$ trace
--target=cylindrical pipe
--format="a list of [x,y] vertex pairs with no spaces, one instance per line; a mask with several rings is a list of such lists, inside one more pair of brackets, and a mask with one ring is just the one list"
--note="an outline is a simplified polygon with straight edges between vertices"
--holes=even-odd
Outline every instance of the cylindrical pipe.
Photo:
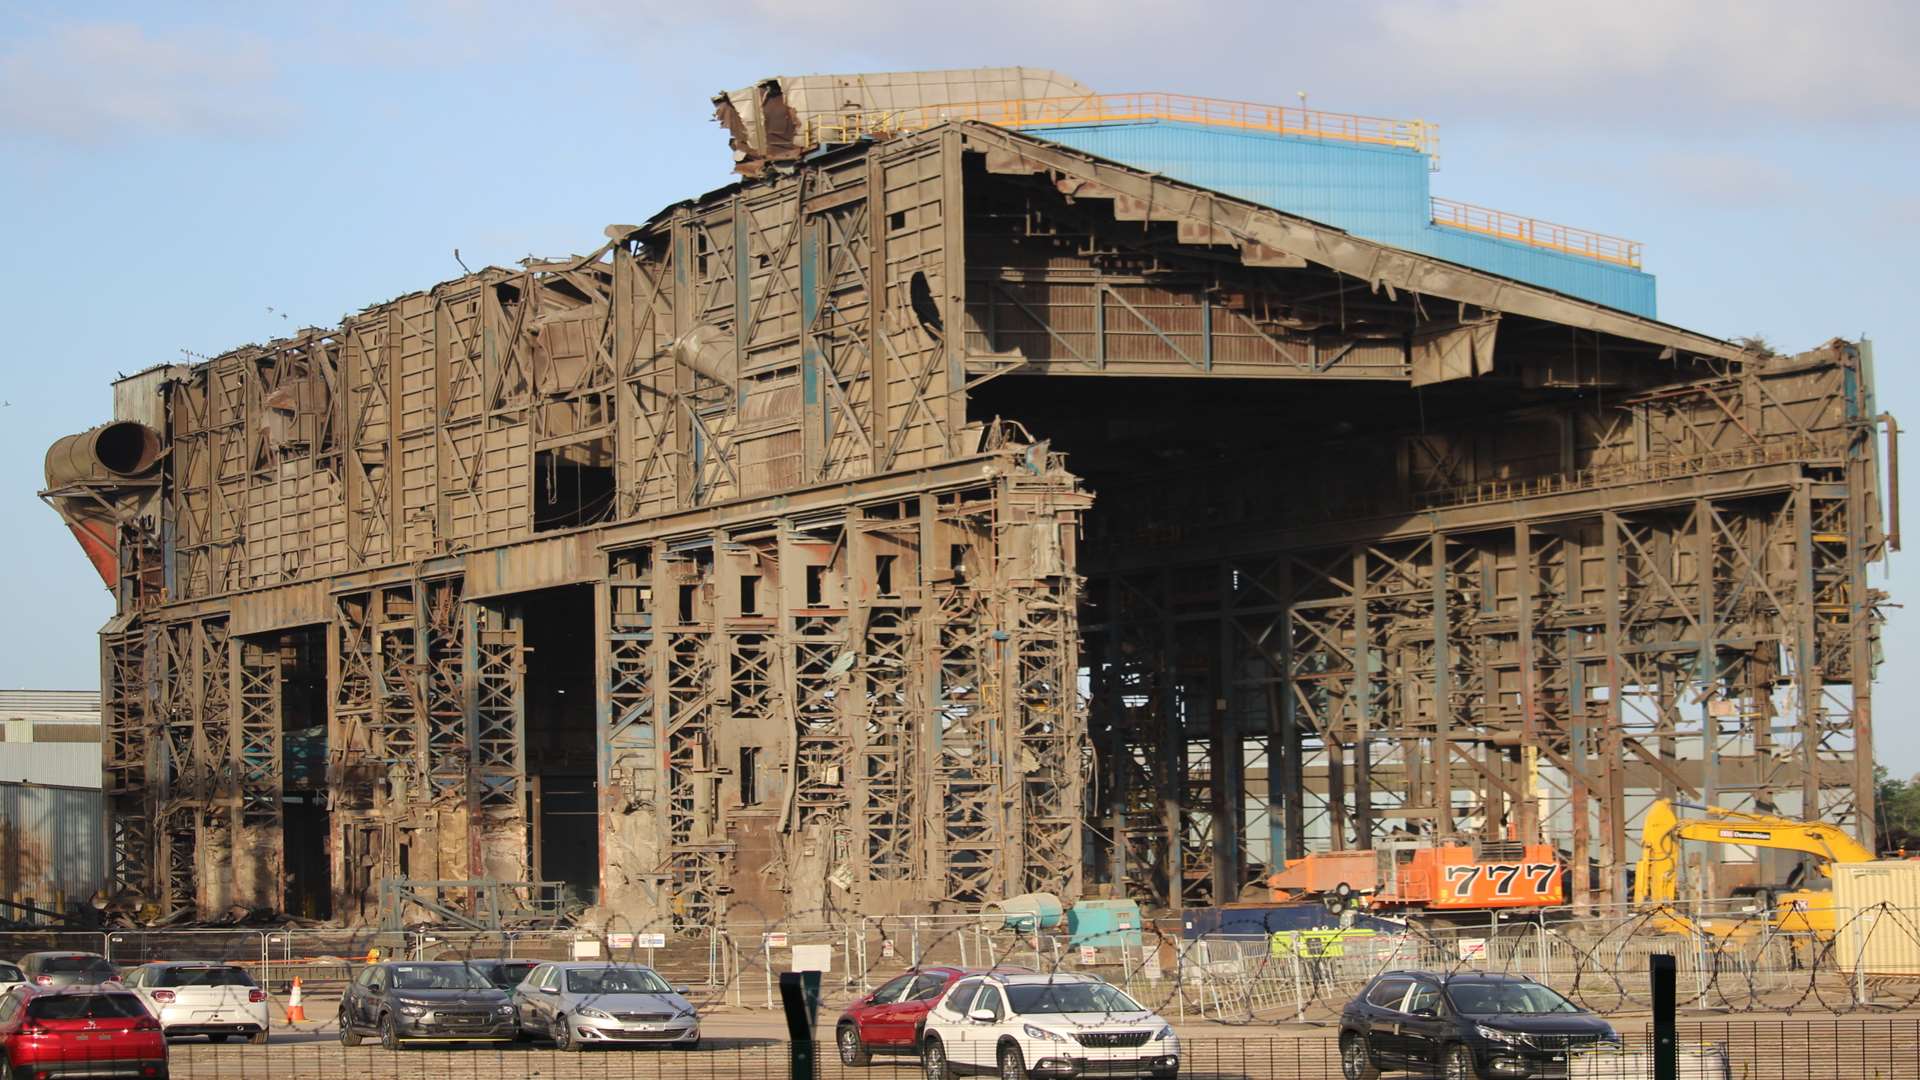
[[76,482],[134,478],[149,472],[157,463],[162,450],[160,437],[153,429],[133,421],[114,421],[56,441],[48,451],[45,460],[45,475],[48,488],[59,488]]

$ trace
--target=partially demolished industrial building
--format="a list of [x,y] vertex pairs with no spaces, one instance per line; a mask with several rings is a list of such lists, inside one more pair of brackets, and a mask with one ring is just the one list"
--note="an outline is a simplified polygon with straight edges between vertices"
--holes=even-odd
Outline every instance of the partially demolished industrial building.
[[1879,618],[1866,570],[1898,537],[1881,504],[1881,425],[1864,341],[1780,356],[1658,322],[1636,244],[1430,198],[1432,129],[1415,123],[1161,95],[1101,95],[1047,71],[1002,70],[769,80],[715,100],[740,180],[596,237],[588,254],[471,273],[289,337],[119,380],[111,423],[55,445],[44,498],[63,515],[118,600],[101,638],[113,902],[210,917],[239,906],[357,925],[375,920],[383,889],[553,881],[598,913],[692,930],[728,920],[964,910],[1027,891],[1133,898],[1161,910],[1233,901],[1284,857],[1406,840],[1548,841],[1565,855],[1576,905],[1623,901],[1635,815],[1655,796],[1821,817],[1872,838],[1871,692]]

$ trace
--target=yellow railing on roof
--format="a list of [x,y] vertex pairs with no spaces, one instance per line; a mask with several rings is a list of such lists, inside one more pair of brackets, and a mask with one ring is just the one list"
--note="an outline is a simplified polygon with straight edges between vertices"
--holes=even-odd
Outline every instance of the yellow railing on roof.
[[1496,237],[1546,249],[1636,268],[1641,267],[1641,243],[1433,196],[1431,200],[1431,218],[1435,224]]
[[1005,127],[1022,128],[1133,121],[1162,120],[1405,148],[1432,155],[1438,146],[1436,126],[1417,120],[1400,120],[1157,92],[1140,92],[1051,98],[999,100],[918,106],[887,110],[859,110],[815,114],[807,119],[808,143],[849,142],[865,136],[916,131],[947,121],[970,120]]

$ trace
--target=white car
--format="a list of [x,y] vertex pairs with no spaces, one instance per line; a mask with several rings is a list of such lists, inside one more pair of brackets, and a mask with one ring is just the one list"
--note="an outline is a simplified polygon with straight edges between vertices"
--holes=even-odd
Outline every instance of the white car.
[[959,1073],[997,1073],[1002,1080],[1024,1080],[1028,1077],[1126,1076],[1177,1077],[1179,1065],[1179,1041],[1168,1022],[1118,989],[1088,974],[991,974],[967,977],[955,983],[927,1017],[922,1040],[923,1063],[928,1080],[945,1080]]
[[159,1020],[166,1038],[203,1035],[216,1044],[232,1037],[243,1037],[256,1044],[268,1041],[269,1005],[266,993],[244,969],[229,964],[183,962],[146,964],[125,976],[122,983],[139,996]]
[[0,961],[0,995],[4,995],[16,987],[26,983],[26,976],[20,967],[11,963]]

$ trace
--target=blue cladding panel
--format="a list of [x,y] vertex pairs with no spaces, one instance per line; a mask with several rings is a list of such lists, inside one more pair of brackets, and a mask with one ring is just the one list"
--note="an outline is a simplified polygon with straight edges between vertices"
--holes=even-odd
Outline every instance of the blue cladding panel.
[[[0,829],[5,835],[5,843],[0,845],[0,896],[31,896],[49,907],[57,893],[72,901],[83,901],[105,883],[105,798],[99,790],[0,783]],[[91,744],[97,757],[99,744]]]
[[1428,157],[1413,150],[1279,136],[1165,121],[1034,128],[1032,134],[1070,147],[1341,228],[1362,237],[1532,283],[1648,317],[1655,315],[1654,277],[1633,269],[1431,224]]

